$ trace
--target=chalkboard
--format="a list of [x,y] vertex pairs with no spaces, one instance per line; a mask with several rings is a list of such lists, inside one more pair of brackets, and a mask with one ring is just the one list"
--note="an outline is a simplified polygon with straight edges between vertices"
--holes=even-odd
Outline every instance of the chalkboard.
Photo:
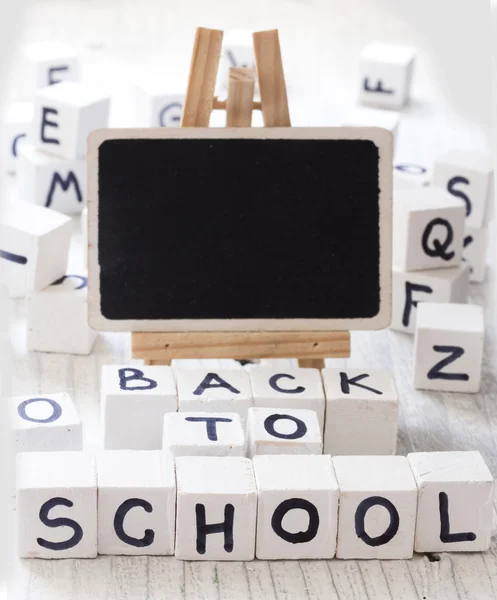
[[100,330],[146,331],[235,331],[379,329],[390,323],[392,138],[386,130],[374,128],[279,128],[223,129],[186,128],[182,129],[100,130],[90,135],[88,160],[89,174],[89,300],[91,325]]

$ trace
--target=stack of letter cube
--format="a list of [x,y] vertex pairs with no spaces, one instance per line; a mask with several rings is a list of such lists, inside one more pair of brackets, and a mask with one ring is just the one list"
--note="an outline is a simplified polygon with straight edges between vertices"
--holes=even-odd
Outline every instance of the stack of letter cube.
[[101,392],[103,449],[95,454],[81,451],[81,423],[70,397],[64,394],[9,399],[12,442],[17,452],[17,510],[20,556],[44,558],[94,557],[98,554],[173,555],[182,560],[224,560],[332,558],[409,558],[415,552],[478,551],[488,549],[492,527],[493,477],[478,452],[436,452],[394,456],[398,407],[394,384],[387,371],[323,369],[281,369],[263,366],[246,369],[175,369],[164,366],[104,366]]

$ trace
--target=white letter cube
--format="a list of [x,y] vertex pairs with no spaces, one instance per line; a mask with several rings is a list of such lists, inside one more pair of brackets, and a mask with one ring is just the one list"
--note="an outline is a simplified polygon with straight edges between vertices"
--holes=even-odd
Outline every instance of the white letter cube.
[[479,229],[471,227],[466,227],[465,232],[463,256],[463,260],[467,262],[470,268],[470,281],[480,283],[485,281],[488,246],[488,229]]
[[420,187],[424,187],[429,185],[431,180],[431,173],[429,169],[422,165],[413,163],[402,162],[394,165],[393,178],[393,184],[394,190],[407,189],[416,189]]
[[[228,86],[229,70],[231,67],[240,68],[256,68],[255,57],[253,46],[253,41],[251,32],[247,30],[232,30],[226,32],[223,38],[222,51],[218,76],[220,91],[225,93]],[[256,93],[258,90],[258,81],[256,77]]]
[[173,93],[169,92],[165,89],[163,84],[156,81],[143,83],[136,85],[135,90],[136,124],[141,127],[179,127],[184,103],[184,94]]
[[59,41],[46,41],[27,44],[21,48],[21,54],[25,71],[25,79],[23,88],[28,96],[32,96],[36,90],[65,81],[77,81],[80,77],[80,60],[76,50],[66,43]]
[[2,133],[0,151],[0,158],[3,172],[14,174],[17,169],[17,163],[20,150],[32,136],[32,125],[34,109],[32,102],[16,102],[8,105],[2,116]]

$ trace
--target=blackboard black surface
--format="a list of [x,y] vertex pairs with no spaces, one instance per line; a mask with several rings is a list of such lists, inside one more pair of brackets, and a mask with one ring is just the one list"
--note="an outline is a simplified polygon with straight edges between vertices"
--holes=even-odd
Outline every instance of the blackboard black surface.
[[[389,204],[382,169],[388,150],[374,139],[313,139],[298,136],[299,129],[288,130],[298,137],[286,139],[215,137],[231,130],[195,130],[201,137],[113,138],[111,129],[95,150],[97,165],[95,185],[97,212],[90,211],[98,220],[95,228],[97,277],[89,280],[99,291],[91,296],[93,308],[109,324],[133,321],[148,322],[176,321],[172,330],[195,329],[191,322],[215,323],[226,320],[247,322],[246,329],[255,329],[261,321],[282,322],[281,329],[306,320],[347,321],[349,330],[360,322],[366,327],[385,312],[384,255],[391,252],[380,223]],[[135,323],[132,330],[146,330]],[[161,324],[156,330],[168,330]]]

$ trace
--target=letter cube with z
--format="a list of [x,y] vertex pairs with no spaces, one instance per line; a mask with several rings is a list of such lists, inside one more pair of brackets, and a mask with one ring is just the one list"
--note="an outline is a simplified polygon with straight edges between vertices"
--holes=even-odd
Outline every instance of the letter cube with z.
[[172,368],[167,366],[127,366],[105,365],[102,369],[101,394],[104,446],[108,450],[160,450],[162,445],[164,414],[177,411],[176,388]]

